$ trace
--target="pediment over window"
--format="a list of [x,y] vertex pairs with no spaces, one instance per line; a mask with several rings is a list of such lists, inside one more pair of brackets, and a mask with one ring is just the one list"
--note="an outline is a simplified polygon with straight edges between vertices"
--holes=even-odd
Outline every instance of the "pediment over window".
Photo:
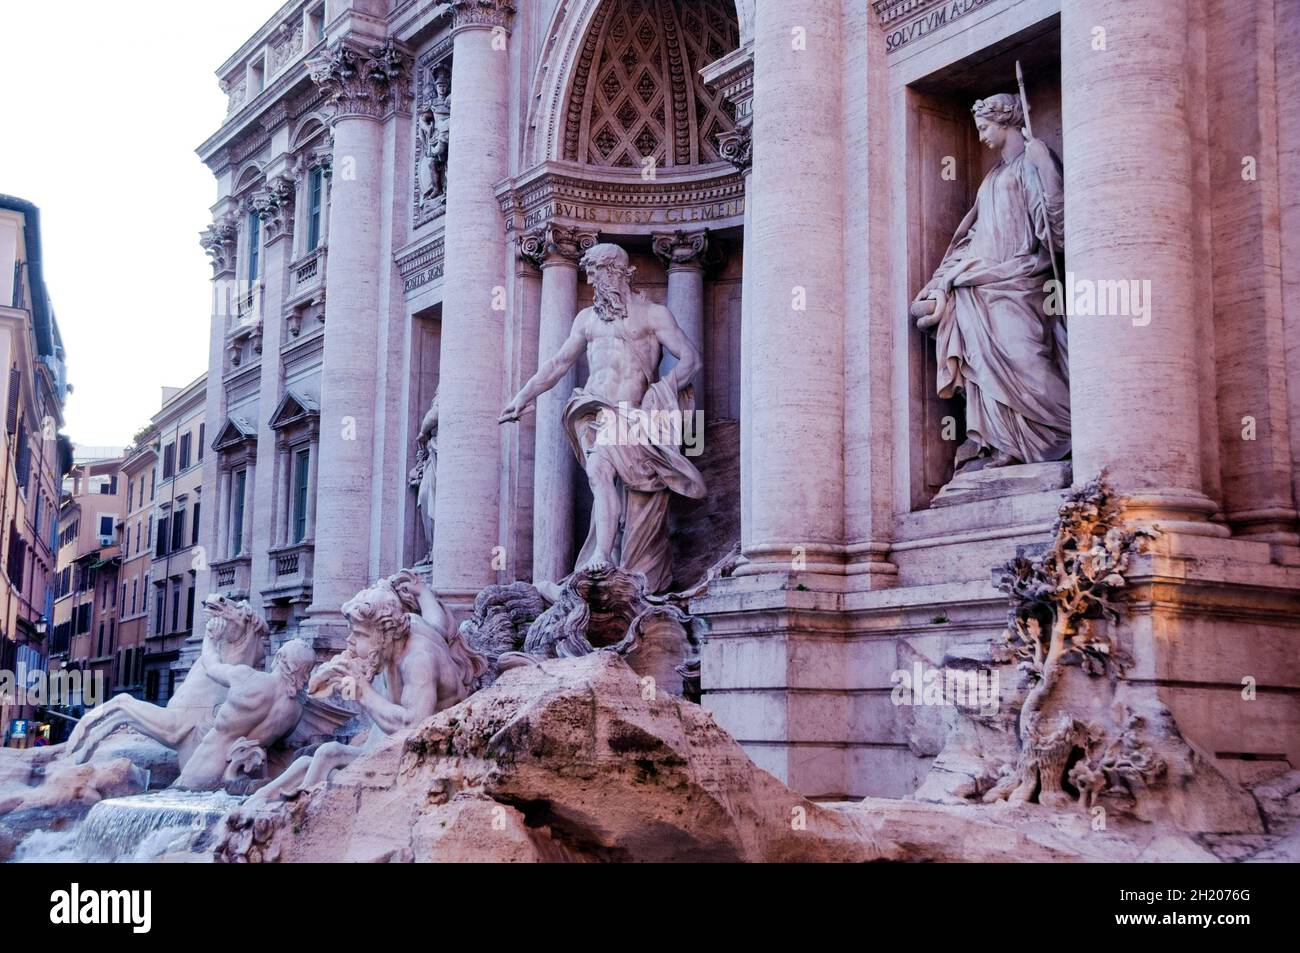
[[308,396],[290,389],[285,394],[271,416],[269,425],[272,430],[283,430],[305,423],[313,423],[319,420],[319,407],[317,402]]
[[244,418],[236,415],[230,415],[212,443],[212,449],[217,452],[227,451],[248,443],[255,443],[257,439],[256,427]]

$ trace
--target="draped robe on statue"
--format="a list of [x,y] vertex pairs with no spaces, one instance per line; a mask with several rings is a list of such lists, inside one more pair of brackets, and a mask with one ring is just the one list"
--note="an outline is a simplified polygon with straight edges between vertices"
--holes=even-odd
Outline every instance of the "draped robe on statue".
[[965,392],[967,434],[979,444],[1003,451],[1027,463],[1062,460],[1070,451],[1070,411],[1064,318],[1045,313],[1046,284],[1054,277],[1046,232],[1050,226],[1055,250],[1064,249],[1062,176],[1055,160],[1039,170],[1024,153],[993,168],[981,183],[975,207],[967,214],[926,290],[941,289],[950,296],[935,328],[939,397]]
[[[645,574],[650,593],[666,592],[672,582],[668,527],[669,491],[697,500],[706,494],[704,477],[683,453],[676,441],[663,439],[669,435],[653,421],[666,421],[674,411],[684,415],[693,412],[693,387],[677,392],[664,380],[651,381],[639,408],[616,404],[578,387],[564,408],[562,425],[583,468],[591,455],[602,455],[614,467],[623,499],[621,528],[612,557],[619,569]],[[577,561],[578,568],[586,564],[596,550],[594,521]]]

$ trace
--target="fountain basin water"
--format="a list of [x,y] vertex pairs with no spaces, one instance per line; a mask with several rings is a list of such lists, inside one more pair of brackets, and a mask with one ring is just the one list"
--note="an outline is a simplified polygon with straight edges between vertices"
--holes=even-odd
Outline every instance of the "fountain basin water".
[[225,815],[244,799],[221,792],[194,792],[169,790],[106,799],[94,805],[84,819],[72,829],[58,832],[38,831],[29,836],[15,853],[14,862],[79,862],[100,863],[153,861],[157,859],[206,861]]

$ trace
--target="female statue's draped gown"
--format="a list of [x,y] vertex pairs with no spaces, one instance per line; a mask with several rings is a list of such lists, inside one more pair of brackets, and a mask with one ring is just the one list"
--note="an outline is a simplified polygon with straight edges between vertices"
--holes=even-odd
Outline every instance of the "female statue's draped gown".
[[1054,277],[1046,230],[1051,227],[1055,250],[1063,250],[1063,191],[1057,157],[1043,149],[1047,161],[1034,164],[1024,151],[1013,160],[1000,162],[982,181],[974,208],[964,219],[927,289],[942,288],[950,297],[935,329],[939,396],[965,392],[967,435],[982,447],[993,447],[1026,462],[1058,461],[1070,452],[1070,411],[1064,318],[1045,313],[1046,285]]

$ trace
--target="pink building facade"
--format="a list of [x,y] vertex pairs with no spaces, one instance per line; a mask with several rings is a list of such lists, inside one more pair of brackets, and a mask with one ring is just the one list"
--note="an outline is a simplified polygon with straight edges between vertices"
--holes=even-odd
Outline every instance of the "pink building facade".
[[[1202,0],[883,0],[840,4],[823,0],[454,0],[332,0],[287,4],[219,69],[230,115],[199,151],[218,181],[212,226],[202,234],[214,271],[201,542],[208,561],[197,587],[251,598],[278,635],[309,634],[323,651],[342,644],[341,604],[372,579],[426,559],[434,588],[461,612],[484,586],[519,579],[552,581],[569,572],[587,525],[591,497],[558,422],[567,389],[558,386],[519,426],[499,426],[500,409],[565,337],[576,311],[592,302],[577,261],[595,241],[621,244],[636,268],[633,287],[669,309],[700,352],[706,500],[673,511],[674,588],[686,589],[734,549],[739,556],[691,607],[712,626],[703,654],[703,701],[759,764],[810,797],[909,794],[945,743],[945,715],[892,704],[892,672],[942,663],[954,647],[1000,636],[1007,602],[990,581],[995,566],[1045,543],[1064,492],[1104,471],[1137,522],[1162,529],[1134,575],[1121,637],[1131,670],[1225,772],[1244,781],[1300,762],[1300,349],[1291,346],[1300,312],[1300,67],[1300,10],[1280,0],[1241,5]],[[998,158],[981,147],[970,106],[994,93],[1017,93],[1016,63],[1023,67],[1034,134],[1062,158],[1072,452],[1065,461],[1018,466],[976,485],[953,480],[964,408],[937,395],[934,347],[908,315]],[[431,540],[410,485],[419,428],[436,393],[439,406]]]

